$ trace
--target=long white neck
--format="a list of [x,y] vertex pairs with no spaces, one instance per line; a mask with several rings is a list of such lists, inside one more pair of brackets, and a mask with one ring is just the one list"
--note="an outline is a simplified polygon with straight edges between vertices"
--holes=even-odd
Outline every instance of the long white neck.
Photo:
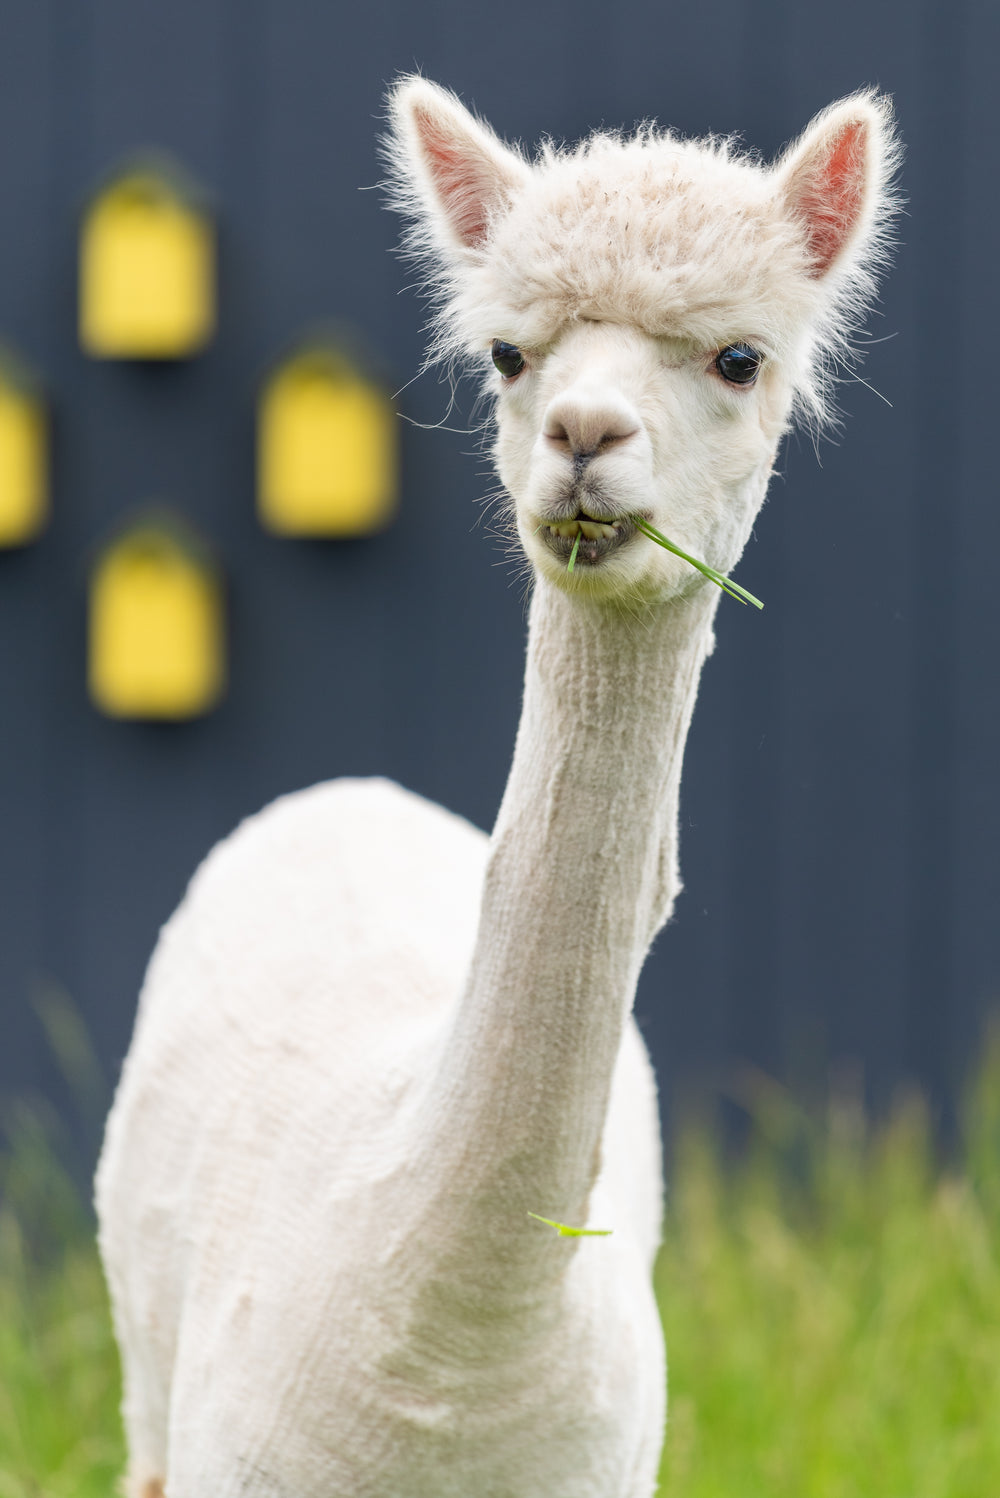
[[523,709],[511,772],[491,843],[476,944],[460,1008],[432,1079],[434,1173],[448,1189],[449,1230],[462,1232],[461,1202],[469,1204],[468,1232],[480,1246],[524,1223],[526,1210],[573,1224],[583,1223],[596,1174],[612,1076],[643,960],[677,893],[677,820],[682,758],[703,661],[711,648],[715,590],[706,588],[636,618],[612,608],[568,598],[540,578],[531,608]]

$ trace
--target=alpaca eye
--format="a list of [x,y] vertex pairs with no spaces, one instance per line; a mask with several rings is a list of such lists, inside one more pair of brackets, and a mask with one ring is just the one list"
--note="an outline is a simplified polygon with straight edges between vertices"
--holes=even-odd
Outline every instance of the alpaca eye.
[[499,339],[495,339],[492,344],[492,359],[495,366],[502,376],[511,380],[525,368],[525,360],[521,352],[516,346]]
[[716,367],[721,376],[728,382],[740,385],[752,385],[756,379],[764,357],[746,343],[738,343],[726,347],[718,355],[715,362]]

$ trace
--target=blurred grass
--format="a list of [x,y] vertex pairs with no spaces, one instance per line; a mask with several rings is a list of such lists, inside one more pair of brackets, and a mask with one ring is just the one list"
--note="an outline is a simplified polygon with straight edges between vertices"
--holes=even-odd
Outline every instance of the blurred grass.
[[[705,1125],[681,1133],[671,1174],[668,1223],[657,1279],[670,1357],[670,1418],[661,1479],[663,1498],[1000,1498],[1000,1031],[996,1032],[966,1102],[962,1147],[948,1166],[939,1166],[925,1108],[915,1096],[901,1103],[888,1122],[873,1130],[857,1104],[841,1096],[821,1121],[804,1114],[774,1083],[752,1078],[744,1098],[752,1122],[745,1150],[727,1161]],[[124,1459],[118,1417],[118,1371],[88,1205],[60,1161],[67,1145],[41,1104],[6,1109],[0,1153],[0,1498],[110,1498]]]
[[4,1147],[0,1157],[0,1498],[112,1498],[122,1466],[122,1444],[118,1420],[118,1370],[103,1281],[94,1246],[92,1223],[78,1186],[59,1163],[53,1145],[54,1128],[39,1105],[7,1108]]
[[661,1478],[662,1498],[927,1498],[1000,1498],[1000,1030],[995,1030],[965,1104],[961,1147],[949,1166],[938,1166],[926,1108],[917,1095],[903,1100],[885,1125],[871,1131],[857,1102],[841,1097],[821,1124],[802,1113],[782,1090],[757,1077],[747,1091],[753,1134],[740,1164],[726,1168],[706,1129],[687,1131],[680,1142],[668,1204],[668,1225],[657,1277],[670,1363],[670,1411]]

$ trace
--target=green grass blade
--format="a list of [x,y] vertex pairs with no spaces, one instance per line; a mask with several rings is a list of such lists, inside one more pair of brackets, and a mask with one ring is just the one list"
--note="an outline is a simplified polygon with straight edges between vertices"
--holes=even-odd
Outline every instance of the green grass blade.
[[567,572],[572,573],[574,569],[579,547],[581,534],[578,530],[574,543],[567,565]]
[[757,597],[708,565],[691,556],[669,540],[649,522],[640,516],[631,516],[632,521],[645,536],[688,563],[703,575],[741,603],[749,603],[762,610],[765,605]]
[[613,1230],[598,1230],[575,1228],[553,1220],[545,1218],[529,1211],[527,1216],[556,1229],[561,1236],[573,1237],[594,1236],[608,1236],[612,1235]]

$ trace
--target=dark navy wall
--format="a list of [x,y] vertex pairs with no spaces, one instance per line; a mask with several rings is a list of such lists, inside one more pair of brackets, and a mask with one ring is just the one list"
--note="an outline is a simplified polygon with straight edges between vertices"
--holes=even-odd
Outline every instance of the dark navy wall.
[[[469,5],[453,0],[345,6],[326,0],[3,0],[0,11],[0,329],[43,373],[54,407],[55,518],[38,545],[0,556],[0,1087],[56,1085],[31,998],[52,977],[73,995],[113,1076],[128,1039],[137,988],[154,936],[210,842],[273,795],[330,775],[383,772],[489,826],[503,787],[517,715],[524,628],[523,593],[479,506],[493,485],[475,437],[429,427],[466,425],[475,395],[462,390],[457,411],[433,375],[411,382],[422,355],[419,305],[390,249],[397,230],[370,187],[380,176],[374,144],[386,81],[412,66],[459,91],[507,135],[530,141],[653,116],[686,132],[737,130],[770,155],[831,99],[869,82],[894,93],[907,150],[902,245],[871,333],[865,380],[842,387],[843,431],[833,443],[792,439],[738,576],[768,603],[761,617],[724,599],[688,753],[683,799],[685,893],[644,974],[638,1010],[667,1092],[745,1058],[803,1087],[849,1057],[861,1062],[875,1097],[912,1075],[947,1102],[972,1057],[985,1014],[1000,996],[996,855],[999,837],[996,563],[1000,521],[993,474],[999,147],[994,93],[1000,10],[970,3],[803,6],[786,0]],[[405,466],[401,518],[383,538],[341,545],[278,543],[260,532],[253,516],[253,401],[264,369],[304,327],[328,318],[355,325],[403,391]],[[130,506],[154,497],[177,505],[213,539],[228,576],[232,644],[230,696],[213,716],[189,726],[127,725],[100,719],[84,697],[85,570],[93,548]],[[76,228],[81,205],[105,169],[143,145],[172,151],[213,193],[220,230],[220,335],[202,359],[162,368],[88,362],[75,339]]]

